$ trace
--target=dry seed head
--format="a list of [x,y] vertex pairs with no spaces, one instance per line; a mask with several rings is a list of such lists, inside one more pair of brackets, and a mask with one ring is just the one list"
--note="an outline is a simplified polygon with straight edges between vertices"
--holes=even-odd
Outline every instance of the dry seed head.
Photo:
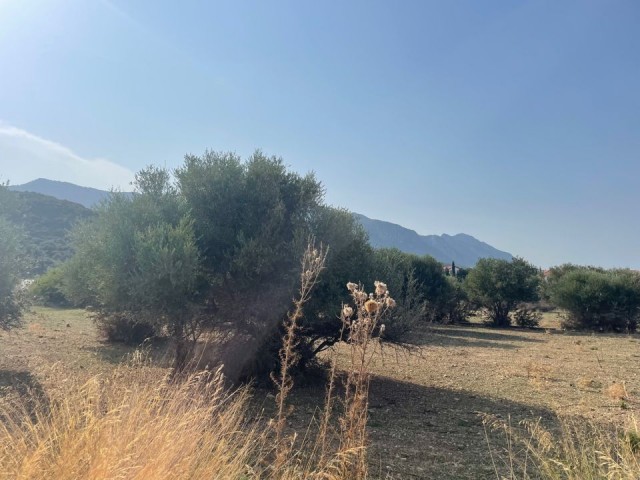
[[375,291],[376,295],[380,296],[384,295],[387,291],[387,285],[384,283],[379,281],[375,281],[374,283],[375,287]]
[[385,298],[385,303],[386,307],[390,308],[394,308],[396,305],[396,303],[394,299],[390,297],[386,297],[388,298]]
[[352,282],[348,282],[350,283],[347,283],[347,289],[352,292],[356,291],[358,287],[358,285]]
[[369,298],[366,292],[360,291],[356,291],[354,294],[357,301],[363,302],[367,300]]
[[342,312],[344,317],[347,318],[351,317],[353,314],[353,308],[349,306],[344,306]]
[[379,306],[377,302],[373,300],[368,300],[364,305],[365,309],[369,314],[373,314],[377,311]]
[[381,324],[380,327],[379,332],[381,336],[384,332],[386,327],[385,328],[385,324]]

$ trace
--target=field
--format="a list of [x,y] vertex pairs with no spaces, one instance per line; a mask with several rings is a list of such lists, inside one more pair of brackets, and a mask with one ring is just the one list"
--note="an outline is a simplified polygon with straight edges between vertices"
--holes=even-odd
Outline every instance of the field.
[[[371,386],[369,429],[371,444],[369,456],[372,471],[377,477],[404,478],[471,479],[496,478],[480,413],[494,414],[516,425],[522,419],[540,419],[550,429],[556,428],[557,416],[579,416],[594,422],[610,422],[622,426],[639,410],[640,381],[637,367],[640,356],[640,335],[577,334],[561,331],[556,313],[546,314],[540,330],[495,330],[476,324],[461,326],[432,326],[415,339],[416,347],[410,350],[385,346],[373,365],[374,379]],[[131,349],[107,344],[99,339],[93,325],[83,311],[36,308],[27,318],[26,328],[0,334],[0,395],[22,395],[48,389],[47,369],[55,363],[71,376],[84,377],[111,370]],[[291,426],[303,435],[323,397],[325,387],[318,385],[295,388],[292,400],[296,408],[290,418]],[[272,393],[256,389],[253,400],[256,410],[272,408]],[[489,433],[488,438],[494,452],[501,452],[505,442],[504,435]],[[346,364],[345,350],[337,348],[338,364]],[[168,368],[168,362],[158,355],[158,368]]]

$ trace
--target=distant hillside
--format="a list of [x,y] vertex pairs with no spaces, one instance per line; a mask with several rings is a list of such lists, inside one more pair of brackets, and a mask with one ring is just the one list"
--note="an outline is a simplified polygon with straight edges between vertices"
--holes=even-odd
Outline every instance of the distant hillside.
[[26,235],[26,248],[35,263],[30,273],[35,275],[42,273],[52,266],[69,258],[72,252],[68,236],[69,231],[77,222],[94,216],[93,212],[79,204],[32,192],[12,192],[17,198],[15,209],[9,213],[9,219],[21,227]]
[[377,248],[397,248],[402,251],[419,255],[429,254],[442,263],[450,263],[454,260],[457,266],[468,267],[474,266],[480,258],[494,258],[512,260],[512,254],[497,249],[469,235],[461,233],[453,236],[447,234],[422,236],[414,231],[393,223],[372,219],[360,214],[354,213],[354,217],[361,223],[369,235],[370,243]]
[[9,186],[10,191],[25,192],[32,192],[50,196],[58,199],[77,203],[87,208],[93,207],[109,196],[110,192],[92,188],[79,186],[71,183],[51,180],[40,178],[39,179],[20,185]]

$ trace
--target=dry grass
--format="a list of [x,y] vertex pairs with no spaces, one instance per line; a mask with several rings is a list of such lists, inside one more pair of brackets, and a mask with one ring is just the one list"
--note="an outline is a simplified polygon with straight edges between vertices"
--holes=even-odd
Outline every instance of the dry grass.
[[628,396],[624,382],[619,383],[615,382],[606,389],[606,393],[608,397],[614,400],[625,400]]
[[[637,423],[632,418],[625,430],[573,418],[561,418],[560,431],[555,433],[545,429],[540,421],[523,421],[516,425],[491,415],[483,415],[483,422],[488,429],[501,431],[506,439],[506,448],[502,451],[493,447],[487,434],[488,448],[497,479],[522,480],[538,479],[553,480],[637,480],[640,476],[640,437]],[[502,475],[500,471],[507,471],[508,475]]]
[[189,377],[178,384],[170,382],[167,376],[159,376],[157,371],[141,365],[119,366],[106,376],[94,376],[84,383],[77,383],[60,367],[50,372],[59,387],[51,391],[31,409],[21,402],[5,402],[0,411],[2,418],[0,433],[0,477],[16,479],[75,479],[240,478],[246,473],[257,444],[257,435],[251,427],[244,428],[244,411],[247,399],[246,389],[228,394],[223,388],[220,375],[215,372],[204,372]]
[[[546,315],[542,322],[549,333],[539,330],[495,330],[480,326],[435,326],[415,340],[422,344],[414,354],[387,345],[383,356],[377,349],[368,368],[371,373],[367,419],[368,470],[370,478],[418,479],[496,479],[489,457],[482,422],[476,412],[491,413],[504,420],[510,418],[516,427],[523,420],[538,420],[557,439],[562,438],[562,424],[556,416],[599,425],[614,425],[621,432],[630,432],[629,417],[639,415],[640,373],[637,368],[640,351],[640,335],[597,335],[561,331],[555,315]],[[77,384],[86,382],[97,374],[107,378],[129,349],[100,342],[92,324],[80,310],[38,309],[27,317],[27,329],[0,334],[0,397],[13,398],[16,392],[24,394],[27,389],[48,394],[63,383],[48,374],[51,363],[59,363],[66,376]],[[315,432],[321,429],[326,388],[310,385],[294,388],[287,402],[292,409],[287,421],[287,432],[298,432],[297,448],[299,469],[306,469],[305,456],[317,446]],[[333,459],[337,446],[332,442],[339,430],[334,418],[342,411],[342,388],[337,381],[332,394],[334,413],[327,427],[326,463]],[[248,400],[251,420],[264,411],[263,418],[275,418],[274,400],[268,391],[256,390]],[[336,375],[341,379],[348,371],[351,353],[347,344],[335,349]],[[154,363],[144,367],[156,378],[163,378],[172,364],[157,362],[163,352],[154,352]],[[606,395],[607,386],[623,382],[627,393],[626,400],[616,400]],[[502,451],[507,447],[504,435],[489,431],[492,447]],[[508,479],[508,469],[498,461],[502,473]],[[536,387],[537,376],[543,384]]]

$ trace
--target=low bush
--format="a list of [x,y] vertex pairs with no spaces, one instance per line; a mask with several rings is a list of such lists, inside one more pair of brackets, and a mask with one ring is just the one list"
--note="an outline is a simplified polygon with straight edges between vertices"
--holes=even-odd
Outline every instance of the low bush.
[[29,292],[34,299],[35,303],[45,306],[52,307],[68,307],[72,305],[64,293],[64,274],[63,269],[54,267],[50,269],[40,277],[36,279],[30,287]]
[[537,328],[542,317],[542,313],[538,311],[533,310],[525,306],[521,306],[513,312],[513,320],[516,325],[523,328]]
[[99,331],[105,339],[111,342],[117,342],[129,345],[140,345],[146,340],[156,336],[156,332],[153,325],[149,323],[131,318],[125,314],[112,314],[108,315],[102,314],[98,314],[93,317]]

